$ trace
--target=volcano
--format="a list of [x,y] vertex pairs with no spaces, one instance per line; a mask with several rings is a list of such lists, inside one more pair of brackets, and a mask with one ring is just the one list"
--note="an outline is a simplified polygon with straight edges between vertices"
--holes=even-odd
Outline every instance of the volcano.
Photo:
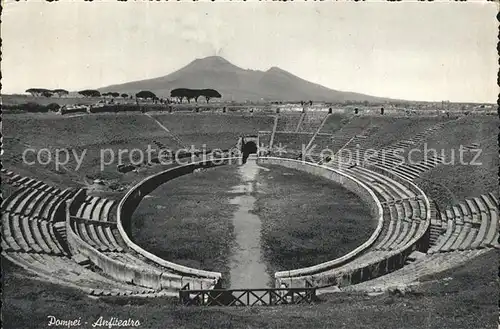
[[253,70],[240,68],[219,56],[212,56],[195,60],[177,71],[162,77],[114,85],[98,89],[102,92],[114,91],[122,93],[134,94],[142,90],[150,90],[160,97],[168,97],[171,90],[178,88],[203,89],[214,89],[220,92],[223,100],[246,101],[306,101],[310,100],[332,102],[355,101],[363,101],[378,102],[388,100],[386,99],[358,93],[335,90],[305,80],[277,67],[273,67],[266,71]]

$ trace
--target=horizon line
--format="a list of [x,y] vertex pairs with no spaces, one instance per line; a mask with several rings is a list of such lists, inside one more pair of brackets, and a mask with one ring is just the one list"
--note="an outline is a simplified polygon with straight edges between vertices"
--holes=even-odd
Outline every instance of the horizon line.
[[[394,98],[394,96],[381,96],[372,94],[368,94],[361,91],[343,90],[332,88],[319,83],[308,80],[296,74],[275,65],[270,66],[267,70],[254,69],[241,67],[228,60],[224,57],[219,55],[210,55],[203,57],[198,57],[193,59],[186,64],[179,68],[163,74],[153,77],[147,77],[129,81],[119,82],[98,87],[82,87],[77,90],[69,90],[70,93],[78,93],[78,91],[88,89],[93,89],[97,90],[110,88],[125,84],[141,82],[143,81],[159,79],[183,69],[198,60],[204,60],[210,58],[216,58],[221,59],[229,64],[246,71],[250,71],[266,73],[272,69],[276,68],[306,82],[317,85],[330,90],[346,93],[353,93],[376,98],[382,98],[381,102],[418,102],[433,103],[440,102],[478,104],[496,104],[498,99],[490,102],[478,101],[477,100],[473,101],[468,100],[466,101],[456,101],[444,99],[438,100],[418,100]],[[28,95],[25,90],[21,92],[5,93],[0,93],[1,96],[8,95]],[[30,86],[25,89],[34,88],[38,88]],[[334,101],[320,101],[325,103]],[[187,87],[175,87],[178,88],[189,88]],[[53,88],[54,89],[60,88],[60,86]],[[1,89],[6,89],[3,85]],[[240,100],[243,101],[252,101],[250,100]]]

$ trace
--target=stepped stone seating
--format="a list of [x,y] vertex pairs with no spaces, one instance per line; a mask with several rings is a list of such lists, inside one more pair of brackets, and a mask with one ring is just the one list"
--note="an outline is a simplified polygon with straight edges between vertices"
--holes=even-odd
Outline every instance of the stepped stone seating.
[[76,234],[77,234],[86,242],[98,250],[103,251],[121,251],[124,249],[118,246],[114,237],[110,238],[106,232],[105,228],[110,230],[110,226],[114,226],[114,223],[110,223],[95,221],[87,221],[83,219],[73,219],[73,228]]
[[405,246],[414,238],[418,229],[421,224],[420,220],[413,220],[409,222],[407,226],[408,228],[407,230],[403,231],[403,234],[402,234],[404,238],[400,240],[398,245],[392,247],[393,250],[397,250],[404,247]]
[[471,210],[467,208],[466,204],[462,203],[459,204],[460,210],[460,211],[463,217],[463,221],[466,223],[472,223],[472,214]]
[[[315,150],[319,152],[324,149],[329,149],[333,152],[337,152],[353,139],[356,136],[361,134],[365,130],[367,126],[370,122],[370,118],[360,117],[355,117],[350,121],[338,130],[333,133],[330,137],[323,137],[317,136],[315,140],[316,146]],[[332,133],[323,126],[320,130],[320,133]],[[328,119],[325,120],[328,122]]]
[[20,205],[19,210],[19,214],[26,216],[31,216],[33,215],[33,211],[38,205],[40,201],[46,194],[51,194],[49,193],[55,189],[55,188],[46,185],[37,190],[34,190],[32,196],[29,197],[24,199],[25,203]]
[[19,250],[18,245],[26,252],[33,252],[55,254],[64,254],[63,249],[55,237],[51,225],[46,221],[38,221],[29,217],[13,214],[5,213],[2,217],[2,222],[4,226],[3,236],[11,250]]
[[50,221],[55,222],[55,218],[54,217],[55,211],[60,204],[66,200],[72,197],[74,191],[68,189],[66,190],[60,191],[56,196],[56,198],[52,198],[47,205],[43,210],[38,217],[41,219],[44,219]]
[[473,258],[488,252],[490,249],[477,250],[455,251],[447,253],[425,254],[402,268],[393,272],[377,278],[354,285],[348,286],[342,289],[344,291],[383,291],[393,287],[404,286],[416,282],[421,278],[430,274],[444,271],[459,266]]
[[96,221],[108,221],[108,218],[110,215],[111,208],[115,205],[115,201],[107,199],[97,197],[87,196],[84,202],[80,207],[77,212],[76,216],[81,218],[88,219]]
[[446,233],[440,236],[435,245],[430,248],[429,253],[444,252],[482,248],[494,247],[498,247],[498,229],[499,225],[498,204],[491,195],[481,195],[481,197],[475,197],[471,199],[467,199],[457,206],[453,206],[441,213],[442,217],[447,219]]
[[72,192],[69,190],[62,191],[57,188],[49,186],[39,181],[17,175],[12,175],[14,180],[19,183],[20,188],[10,195],[2,204],[2,222],[3,226],[2,233],[2,246],[9,251],[20,251],[38,253],[44,253],[54,255],[61,255],[65,253],[64,249],[56,237],[52,224],[48,219],[52,219],[53,213],[56,209],[52,205],[61,200],[70,196]]
[[[112,232],[112,228],[115,227],[113,222],[106,224],[112,208],[115,204],[115,201],[96,197],[88,196],[77,212],[77,217],[90,220],[92,221],[80,221],[76,223],[74,228],[76,233],[80,235],[82,239],[100,251],[123,251],[123,247],[118,243]],[[98,222],[104,222],[101,224]]]
[[108,221],[116,221],[116,219],[112,214],[112,210],[115,205],[116,205],[116,201],[114,200],[108,200],[106,204],[103,206],[103,210],[101,215],[100,216],[101,220]]
[[408,180],[413,180],[418,177],[419,173],[418,175],[415,170],[410,167],[406,167],[400,166],[401,167],[397,167],[390,169],[391,171]]
[[9,202],[7,202],[7,198],[2,204],[2,210],[5,212],[14,212],[18,207],[18,206],[22,201],[24,199],[32,192],[32,190],[28,188],[21,188],[13,193],[10,198]]
[[297,113],[293,112],[295,113],[289,113],[283,114],[278,116],[278,121],[276,129],[277,132],[294,132],[296,129],[303,114],[301,113]]
[[7,213],[3,212],[2,215],[2,237],[3,249],[5,250],[9,250],[20,251],[23,249],[20,244],[16,241],[16,238],[13,232],[10,215]]
[[312,134],[302,133],[290,133],[276,132],[275,135],[273,144],[275,148],[278,147],[284,147],[286,152],[302,153],[302,149],[303,151],[312,137]]
[[30,210],[27,214],[27,216],[32,217],[37,217],[43,212],[43,208],[48,205],[49,201],[53,198],[57,198],[57,193],[61,192],[60,191],[60,190],[54,187],[52,187],[42,193],[39,194],[39,196],[35,202],[32,206]]
[[[62,222],[54,222],[55,211],[60,204],[72,196],[73,192],[69,190],[62,191],[30,178],[11,175],[18,188],[2,202],[2,216],[1,238],[2,253],[5,257],[20,266],[52,281],[79,288],[90,294],[102,296],[108,296],[115,295],[152,297],[164,295],[175,295],[175,290],[163,289],[159,291],[109,279],[87,268],[90,264],[87,260],[78,264],[72,258],[68,258],[69,249],[62,247],[60,239],[65,238],[65,226],[59,227]],[[87,237],[91,236],[93,241],[97,241],[110,243],[104,230],[98,230],[104,226],[116,226],[115,222],[107,222],[114,204],[114,200],[96,199],[90,200],[81,212],[82,215],[97,219],[97,221],[87,220],[90,224],[87,233]],[[140,263],[140,259],[128,254],[124,254],[129,265],[132,261],[144,267],[146,263]],[[123,249],[111,248],[106,250],[114,250],[123,251]],[[112,230],[109,230],[109,235],[114,238]],[[7,170],[1,173],[8,175]]]
[[131,250],[127,248],[119,235],[115,221],[108,221],[111,217],[111,211],[116,201],[90,196],[86,196],[85,200],[76,211],[76,216],[71,218],[71,226],[74,232],[85,242],[105,255],[121,263],[134,266],[143,270],[159,270],[165,273],[165,269],[157,264],[152,262]]
[[477,236],[476,237],[471,245],[471,248],[479,248],[484,246],[484,241],[486,237],[488,224],[489,219],[487,214],[481,211],[480,216],[481,220],[481,224],[478,230]]
[[33,247],[29,244],[24,235],[25,233],[22,231],[20,222],[21,222],[18,215],[11,215],[13,216],[8,216],[8,220],[12,221],[11,222],[10,228],[11,230],[11,234],[16,242],[21,248],[23,251],[28,252],[38,251],[33,249]]
[[[385,168],[389,167],[389,170],[402,177],[406,179],[411,181],[419,177],[422,173],[431,169],[442,163],[443,159],[439,157],[433,157],[423,162],[412,164],[406,164],[406,163],[392,167],[386,165]],[[381,168],[381,162],[375,164]]]
[[[413,137],[406,140],[402,140],[378,150],[376,154],[363,159],[357,159],[358,163],[375,166],[389,170],[391,170],[398,175],[410,181],[418,177],[421,172],[431,169],[441,163],[442,159],[439,157],[432,157],[419,164],[410,164],[401,163],[402,159],[396,156],[397,150],[404,149],[420,144],[431,134],[442,127],[445,123],[439,123],[417,134]],[[370,154],[365,147],[354,147],[358,144],[362,144],[363,139],[370,135],[369,128],[367,133],[362,135],[355,134],[344,147],[350,146],[352,152],[359,150],[360,154]]]
[[93,219],[101,221],[106,221],[106,219],[103,219],[103,212],[104,206],[107,202],[109,200],[102,198],[100,198],[97,202],[93,213],[92,218]]
[[375,172],[370,171],[362,167],[357,167],[346,171],[350,174],[366,184],[385,201],[383,210],[387,225],[387,229],[379,241],[375,246],[374,250],[397,250],[402,248],[414,238],[419,231],[420,225],[424,225],[426,217],[425,205],[422,200],[416,199],[416,195],[402,184],[390,178]]
[[19,265],[40,275],[50,278],[52,282],[57,282],[82,289],[91,295],[102,296],[123,296],[146,295],[156,293],[151,289],[130,284],[119,282],[107,278],[95,272],[89,270],[79,265],[72,260],[66,257],[48,255],[44,254],[33,254],[14,252],[9,252],[5,255]]
[[399,228],[400,222],[395,211],[395,207],[393,204],[383,205],[384,218],[385,222],[389,221],[389,224],[384,236],[380,242],[376,245],[375,249],[382,250],[386,250],[389,244],[388,243],[393,237],[398,234],[394,232],[399,232]]
[[[464,242],[469,234],[471,229],[471,225],[468,223],[463,225],[457,238],[453,244],[450,249],[453,250],[462,250],[466,249],[466,246],[464,246]],[[457,227],[459,226],[458,224]]]
[[25,193],[25,197],[22,198],[18,204],[17,202],[16,208],[12,210],[15,213],[20,215],[24,215],[29,206],[33,203],[36,196],[40,193],[38,189],[31,189],[31,187],[26,195]]
[[[398,157],[394,156],[396,150],[409,148],[409,147],[421,144],[426,138],[444,125],[444,123],[439,123],[418,133],[410,139],[405,140],[401,140],[389,146],[380,149],[381,152],[379,152],[374,156],[367,159],[370,164],[378,166],[383,165],[389,167],[400,167],[404,165]],[[412,177],[415,173],[413,170],[406,168],[398,170],[403,174]],[[435,159],[431,158],[428,162],[433,164],[433,167],[439,163]],[[409,167],[408,165],[405,166]]]
[[27,183],[32,182],[30,178],[26,177],[23,177],[19,175],[15,175],[7,182],[10,184],[21,187],[22,186]]
[[270,145],[271,137],[271,133],[265,133],[259,132],[259,143],[260,143],[259,147],[267,147]]
[[66,253],[56,237],[52,223],[49,222],[44,220],[40,220],[42,221],[37,221],[36,223],[41,231],[43,240],[46,242],[50,249],[50,253],[57,254],[55,255],[64,254]]
[[321,123],[322,124],[323,120],[327,119],[328,114],[323,112],[320,113],[306,112],[304,116],[302,116],[302,120],[298,126],[298,131],[305,132],[309,132],[313,133],[320,128]]
[[15,217],[14,220],[18,219],[22,221],[23,236],[28,243],[34,250],[36,252],[42,252],[49,253],[52,252],[41,236],[41,232],[36,225],[36,221],[31,221],[26,217]]
[[374,172],[362,167],[356,167],[349,171],[349,173],[358,172],[363,173],[365,176],[370,178],[383,184],[393,191],[391,195],[396,199],[415,198],[415,193],[414,193],[406,187],[400,183],[388,177],[376,172]]
[[497,196],[493,193],[489,192],[491,193],[488,193],[488,195],[491,199],[495,205],[499,205],[499,202]]

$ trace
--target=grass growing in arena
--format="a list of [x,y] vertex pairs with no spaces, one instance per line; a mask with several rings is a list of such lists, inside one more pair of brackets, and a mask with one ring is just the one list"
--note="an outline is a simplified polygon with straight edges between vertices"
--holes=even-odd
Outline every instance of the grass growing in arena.
[[268,266],[270,272],[285,270],[314,265],[337,258],[349,252],[366,241],[373,232],[377,224],[371,217],[368,209],[357,196],[331,181],[298,171],[277,166],[266,166],[270,171],[261,171],[259,178],[263,192],[257,199],[255,212],[262,220],[262,235]]
[[497,272],[498,254],[494,251],[472,260],[461,267],[444,272],[422,280],[422,284],[414,291],[403,296],[386,294],[375,296],[344,293],[320,296],[319,305],[296,305],[273,307],[246,307],[222,308],[184,307],[177,305],[176,299],[147,299],[92,299],[75,290],[26,278],[25,272],[4,262],[4,294],[10,298],[3,298],[3,328],[47,328],[48,314],[63,319],[81,319],[89,323],[79,328],[92,328],[91,324],[101,316],[105,318],[136,319],[141,322],[140,328],[149,329],[163,328],[168,329],[254,329],[258,328],[286,329],[334,328],[345,329],[359,328],[382,329],[492,329],[497,327],[498,308],[497,304],[498,284],[495,279]]
[[239,177],[235,174],[236,167],[230,166],[210,169],[206,172],[196,173],[180,177],[160,186],[141,202],[133,215],[133,240],[144,248],[165,259],[188,266],[208,270],[222,272],[227,278],[228,268],[228,259],[234,238],[231,219],[236,206],[229,204],[228,199],[235,196],[230,194],[231,187],[239,184]]
[[[258,177],[258,188],[253,194],[256,199],[255,207],[253,211],[262,221],[262,231],[248,233],[261,235],[262,247],[270,279],[276,271],[313,265],[339,257],[363,243],[372,233],[377,223],[371,218],[367,209],[358,197],[330,181],[278,166],[271,166],[271,171],[260,170]],[[230,190],[241,182],[234,165],[215,169],[202,173],[183,176],[161,186],[142,201],[133,216],[133,235],[136,242],[144,248],[165,259],[193,267],[222,272],[227,284],[229,259],[234,245],[232,217],[237,206],[229,204],[229,200],[236,195]]]

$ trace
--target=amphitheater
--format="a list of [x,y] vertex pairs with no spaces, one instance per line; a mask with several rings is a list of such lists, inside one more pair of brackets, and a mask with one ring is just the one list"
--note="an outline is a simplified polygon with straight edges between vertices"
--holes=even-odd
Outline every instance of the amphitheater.
[[[174,147],[196,143],[228,150],[235,145],[239,137],[256,135],[260,148],[255,160],[261,166],[276,165],[312,174],[331,181],[356,194],[368,208],[377,225],[370,237],[356,248],[341,257],[311,266],[280,271],[274,274],[275,287],[315,287],[318,293],[353,291],[376,292],[416,283],[420,277],[460,266],[479,256],[498,248],[499,209],[496,170],[498,163],[495,130],[498,123],[492,115],[477,114],[445,116],[438,111],[424,115],[408,116],[404,113],[360,113],[356,115],[350,111],[321,109],[303,111],[251,112],[170,113],[84,114],[76,116],[13,115],[5,117],[4,130],[5,155],[2,172],[2,257],[42,280],[77,289],[91,296],[151,297],[176,296],[183,287],[208,290],[220,287],[221,273],[186,266],[159,257],[136,244],[131,234],[132,215],[142,199],[162,184],[204,168],[237,164],[228,152],[224,161],[217,163],[198,158],[191,164],[166,167],[156,163],[144,163],[140,176],[123,179],[124,191],[106,196],[83,184],[83,173],[96,173],[98,164],[93,160],[78,172],[68,168],[63,173],[49,166],[27,165],[20,160],[22,147],[40,148],[49,145],[64,145],[71,150],[84,146],[121,145],[144,145],[154,141],[156,145]],[[413,149],[423,149],[424,145],[440,149],[451,149],[463,144],[468,151],[482,149],[483,166],[472,168],[462,164],[450,165],[442,154],[424,157],[413,163],[402,163],[389,152],[398,149],[406,154]],[[341,156],[347,151],[362,152],[372,149],[383,151],[363,159],[347,160]],[[106,173],[117,182],[122,174],[112,168]],[[322,157],[318,151],[327,148],[332,151],[330,158]],[[302,161],[304,146],[311,151],[306,161]],[[49,124],[53,131],[43,130]],[[286,154],[280,151],[286,145]]]

